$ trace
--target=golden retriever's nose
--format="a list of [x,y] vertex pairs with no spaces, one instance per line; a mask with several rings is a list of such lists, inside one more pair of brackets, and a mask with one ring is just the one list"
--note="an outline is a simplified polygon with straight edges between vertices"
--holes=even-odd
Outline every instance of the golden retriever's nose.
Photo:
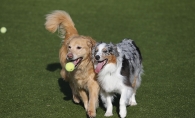
[[67,59],[72,59],[73,58],[73,54],[72,53],[68,53],[67,57],[69,58]]

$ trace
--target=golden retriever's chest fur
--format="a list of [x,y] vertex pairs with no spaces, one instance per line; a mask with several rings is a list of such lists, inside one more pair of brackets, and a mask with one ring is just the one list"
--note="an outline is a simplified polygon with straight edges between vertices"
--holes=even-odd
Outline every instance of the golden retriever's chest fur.
[[86,74],[84,74],[82,70],[77,70],[73,76],[73,78],[71,78],[71,80],[74,84],[75,85],[79,88],[87,88],[85,87],[86,85],[88,80],[86,76]]
[[86,89],[87,91],[87,84],[89,81],[93,81],[92,79],[96,78],[95,77],[95,75],[93,71],[94,71],[93,68],[90,68],[91,67],[93,66],[90,65],[92,63],[88,64],[91,66],[88,68],[85,66],[80,65],[74,72],[75,73],[70,73],[69,78],[70,76],[70,81],[73,83],[76,88],[81,89]]

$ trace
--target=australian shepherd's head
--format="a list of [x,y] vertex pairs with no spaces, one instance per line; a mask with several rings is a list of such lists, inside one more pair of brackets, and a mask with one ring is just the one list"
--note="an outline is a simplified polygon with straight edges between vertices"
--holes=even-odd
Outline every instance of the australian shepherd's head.
[[95,72],[98,73],[103,69],[105,65],[110,64],[116,64],[117,62],[117,58],[119,55],[117,50],[117,46],[113,45],[112,43],[108,44],[104,43],[97,43],[94,49],[93,50],[93,59],[94,57],[93,61],[94,59]]

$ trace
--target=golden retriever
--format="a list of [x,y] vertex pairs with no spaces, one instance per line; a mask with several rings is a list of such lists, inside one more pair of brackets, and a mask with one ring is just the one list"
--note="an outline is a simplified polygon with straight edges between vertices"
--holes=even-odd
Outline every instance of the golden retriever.
[[[92,57],[92,49],[96,42],[91,37],[79,35],[77,30],[74,26],[74,24],[71,18],[67,12],[59,10],[56,10],[51,13],[46,15],[46,21],[45,26],[47,30],[53,33],[57,30],[61,33],[61,35],[64,39],[61,48],[59,52],[60,64],[61,62],[62,69],[60,73],[62,78],[67,81],[68,81],[73,93],[73,101],[79,104],[81,98],[84,104],[84,108],[85,108],[89,117],[95,117],[96,115],[96,109],[98,106],[99,85],[95,77],[95,74],[93,66]],[[67,62],[73,62],[75,65],[75,70],[71,72],[66,71],[64,67]]]

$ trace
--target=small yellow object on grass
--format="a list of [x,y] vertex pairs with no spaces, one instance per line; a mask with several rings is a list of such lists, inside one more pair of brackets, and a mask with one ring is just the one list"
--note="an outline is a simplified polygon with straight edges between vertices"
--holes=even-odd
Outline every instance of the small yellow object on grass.
[[1,29],[1,33],[6,33],[7,29],[5,27],[1,27],[0,31]]
[[65,64],[65,69],[69,72],[73,71],[75,69],[75,65],[71,62],[69,62]]

